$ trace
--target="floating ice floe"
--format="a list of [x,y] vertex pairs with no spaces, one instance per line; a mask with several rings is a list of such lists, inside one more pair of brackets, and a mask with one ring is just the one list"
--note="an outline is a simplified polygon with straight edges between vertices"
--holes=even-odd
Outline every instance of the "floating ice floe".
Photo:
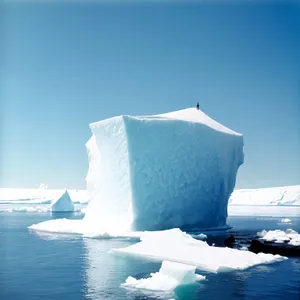
[[34,224],[28,227],[29,229],[33,229],[33,230],[51,233],[57,233],[76,234],[81,234],[81,236],[84,232],[84,226],[81,225],[83,225],[82,220],[74,220],[63,218],[59,219],[55,219],[46,221],[36,224]]
[[109,231],[104,231],[90,226],[90,224],[83,219],[76,219],[78,220],[71,219],[62,218],[56,219],[46,221],[36,224],[29,226],[28,229],[48,233],[57,233],[70,234],[81,235],[86,238],[102,239],[113,238],[126,238],[139,239],[143,232],[116,231],[113,230]]
[[287,218],[283,218],[283,220],[282,218],[280,222],[282,223],[286,223],[290,224],[293,222],[291,220]]
[[287,229],[286,231],[278,230],[272,230],[268,231],[264,230],[262,231],[257,233],[257,234],[260,238],[261,239],[267,242],[282,243],[287,243],[290,245],[296,246],[300,246],[300,234],[292,229]]
[[121,286],[126,287],[156,291],[170,291],[174,290],[177,286],[191,284],[197,281],[204,280],[206,279],[206,277],[195,273],[197,267],[167,261],[163,261],[159,272],[151,273],[150,278],[136,279],[133,277],[129,276],[126,280]]
[[197,267],[199,269],[215,273],[234,270],[242,270],[258,264],[271,263],[281,261],[288,258],[278,255],[266,254],[262,253],[256,254],[251,252],[228,248],[214,247],[210,246],[205,242],[197,240],[193,238],[179,229],[173,229],[159,232],[146,232],[141,235],[141,242],[124,248],[111,250],[113,253],[146,258],[161,261],[165,260]]

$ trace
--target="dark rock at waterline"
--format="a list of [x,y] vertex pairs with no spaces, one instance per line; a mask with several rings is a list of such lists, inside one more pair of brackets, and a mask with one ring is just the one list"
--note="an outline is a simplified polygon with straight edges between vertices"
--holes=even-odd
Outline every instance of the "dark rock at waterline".
[[230,248],[234,247],[233,246],[236,241],[235,237],[232,235],[231,235],[225,239],[224,242],[225,246]]
[[261,240],[257,239],[253,239],[250,244],[249,251],[251,251],[255,253],[261,253],[259,252],[274,254],[278,254],[284,256],[300,256],[300,246],[296,246],[290,245],[287,243],[278,243],[268,242]]

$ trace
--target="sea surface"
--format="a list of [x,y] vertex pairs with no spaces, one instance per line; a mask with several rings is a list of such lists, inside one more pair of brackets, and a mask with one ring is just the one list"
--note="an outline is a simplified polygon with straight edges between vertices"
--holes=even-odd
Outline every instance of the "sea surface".
[[[300,300],[300,258],[290,258],[285,261],[273,264],[256,266],[244,271],[237,271],[219,274],[211,274],[199,271],[198,273],[206,276],[206,280],[190,285],[177,288],[174,292],[166,293],[127,289],[119,286],[130,276],[137,278],[149,277],[151,272],[157,272],[161,264],[138,258],[133,258],[118,256],[109,253],[109,249],[128,246],[134,242],[129,240],[105,239],[107,240],[87,239],[78,236],[37,233],[26,228],[30,225],[53,218],[82,218],[82,214],[62,214],[15,212],[0,212],[0,300],[21,300],[47,299],[60,300],[93,299],[97,300],[112,299],[116,300],[129,299],[184,299],[188,300],[199,299],[277,299]],[[300,223],[299,218],[290,218],[293,224],[281,224],[279,217],[229,217],[227,223],[232,227],[231,231],[235,236],[249,238],[263,229],[283,229],[292,228],[300,232]],[[219,244],[223,236],[218,235],[209,237],[208,242]]]

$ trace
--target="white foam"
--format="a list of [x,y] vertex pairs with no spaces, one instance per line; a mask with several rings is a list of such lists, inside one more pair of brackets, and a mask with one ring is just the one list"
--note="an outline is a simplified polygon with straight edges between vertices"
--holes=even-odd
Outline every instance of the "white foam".
[[181,285],[185,285],[194,283],[196,281],[205,280],[205,276],[199,275],[195,273],[196,268],[192,266],[171,262],[167,261],[163,261],[159,272],[151,273],[150,278],[137,279],[133,277],[129,276],[126,280],[122,285],[124,287],[128,287],[140,289],[144,289],[154,291],[173,291],[177,287]]

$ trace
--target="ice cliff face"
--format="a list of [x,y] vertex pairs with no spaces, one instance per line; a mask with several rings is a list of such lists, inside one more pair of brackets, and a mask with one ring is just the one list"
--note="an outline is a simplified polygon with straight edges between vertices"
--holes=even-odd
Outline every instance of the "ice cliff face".
[[120,116],[90,124],[92,136],[87,145],[89,157],[89,169],[87,177],[87,186],[92,195],[91,201],[87,209],[84,221],[94,227],[101,230],[158,230],[176,227],[190,228],[195,227],[206,228],[222,226],[226,224],[228,199],[234,188],[238,168],[243,162],[243,137],[213,120],[204,113],[193,108],[160,115],[135,117],[131,116]]

